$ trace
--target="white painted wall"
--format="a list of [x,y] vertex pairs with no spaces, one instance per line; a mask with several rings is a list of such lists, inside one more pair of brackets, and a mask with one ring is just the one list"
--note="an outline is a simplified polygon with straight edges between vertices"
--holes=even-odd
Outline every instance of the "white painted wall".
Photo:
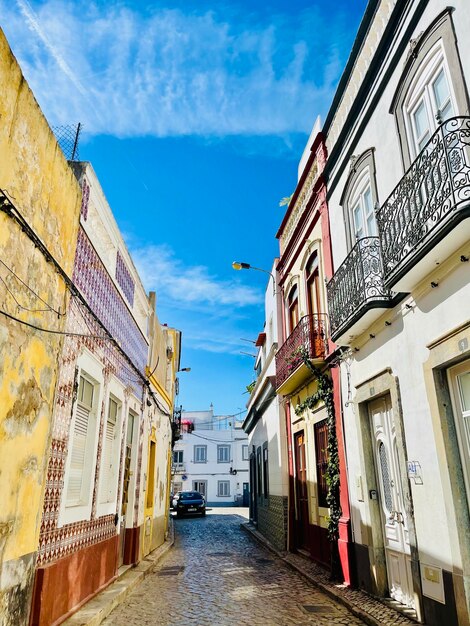
[[[436,442],[424,380],[423,367],[429,356],[428,344],[460,325],[469,318],[470,289],[468,264],[461,264],[445,276],[441,276],[439,267],[401,303],[387,313],[378,326],[374,326],[375,339],[370,339],[367,333],[358,339],[359,352],[354,353],[350,366],[350,381],[351,397],[348,397],[348,368],[342,367],[342,390],[344,402],[354,398],[356,386],[389,367],[398,380],[400,388],[408,459],[421,462],[424,485],[411,485],[414,507],[418,546],[421,560],[450,569],[461,566],[452,544],[455,522],[453,511],[445,508],[443,493],[449,489],[449,478],[439,461]],[[369,148],[374,147],[379,204],[383,203],[404,174],[395,121],[389,110],[409,50],[408,46],[400,61],[395,67],[386,88],[381,94],[370,119],[361,135],[355,134],[363,119],[362,114],[357,116],[343,150],[345,155],[354,137],[353,154],[359,155]],[[358,502],[355,486],[357,476],[361,475],[360,459],[361,453],[357,436],[357,422],[359,418],[355,413],[353,404],[344,404],[344,418],[351,500],[351,511],[355,541],[368,543],[363,531],[369,521],[367,492],[375,485],[364,485],[365,502]],[[337,163],[329,176],[331,181],[339,174],[340,178],[329,199],[329,207],[334,263],[336,270],[347,255],[344,219],[340,200],[349,171],[349,163],[344,159]],[[467,0],[455,0],[453,19],[466,85],[470,84],[470,12]],[[411,37],[418,37],[447,5],[441,0],[430,0]],[[327,144],[330,154],[334,146],[334,136],[328,136]],[[438,275],[439,289],[431,289],[430,283]],[[396,40],[391,49],[384,71],[396,46]],[[366,104],[376,95],[372,88]],[[384,324],[384,318],[393,324],[387,328]],[[383,71],[377,75],[376,85],[382,75]],[[412,306],[409,311],[405,307],[406,302]]]
[[[183,433],[182,438],[175,443],[174,451],[183,450],[183,468],[175,470],[172,483],[182,482],[182,490],[193,490],[193,481],[207,481],[207,492],[206,501],[209,506],[231,506],[237,501],[237,496],[243,496],[243,483],[249,483],[249,461],[242,458],[243,446],[248,446],[248,437],[240,427],[223,430],[205,429],[197,427],[193,433]],[[217,458],[217,446],[227,444],[231,446],[230,463],[218,463]],[[207,461],[203,463],[194,463],[194,448],[198,445],[207,445]],[[218,481],[230,481],[230,495],[225,498],[218,495]],[[187,419],[188,413],[183,413],[183,419]],[[230,468],[236,471],[236,475],[230,473]]]

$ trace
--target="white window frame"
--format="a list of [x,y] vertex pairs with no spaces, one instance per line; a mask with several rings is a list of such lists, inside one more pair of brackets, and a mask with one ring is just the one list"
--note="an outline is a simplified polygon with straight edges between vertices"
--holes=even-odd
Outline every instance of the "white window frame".
[[93,409],[90,415],[91,421],[87,434],[84,469],[84,479],[87,490],[84,495],[82,504],[67,504],[66,500],[69,480],[73,441],[73,435],[75,426],[77,407],[77,399],[75,401],[72,419],[70,425],[67,454],[64,475],[64,483],[61,495],[61,501],[58,520],[58,527],[79,521],[91,519],[93,490],[96,471],[96,459],[98,444],[98,438],[103,392],[103,383],[102,364],[85,349],[77,361],[77,386],[81,375],[95,386],[93,405]]
[[[207,445],[195,444],[193,450],[193,462],[198,464],[203,463],[207,463]],[[202,450],[204,451],[202,456],[205,457],[202,459],[198,459],[197,456],[197,449]]]
[[[119,468],[121,456],[122,426],[124,388],[116,379],[112,378],[109,383],[107,391],[107,396],[104,414],[102,443],[100,465],[100,470],[97,499],[97,516],[109,515],[116,512],[116,504],[118,488]],[[106,432],[108,414],[110,399],[114,400],[118,405],[118,410],[116,420],[114,439],[111,453],[112,465],[112,471],[110,477],[110,482],[111,500],[102,503],[103,492],[105,485],[104,483],[106,474],[102,465],[105,458]]]
[[[172,464],[175,470],[182,470],[184,467],[184,450],[173,450],[172,457]],[[181,461],[176,462],[174,459],[175,455],[175,453],[179,455],[181,455]]]
[[249,446],[244,444],[242,446],[242,460],[244,461],[248,461],[249,459]]
[[[220,497],[230,497],[230,481],[228,480],[219,480],[217,484],[217,496]],[[221,493],[221,491],[225,491],[225,489],[222,489],[222,485],[227,486],[227,493]]]
[[435,117],[437,110],[433,88],[433,85],[442,68],[449,90],[451,104],[453,111],[452,116],[458,115],[458,110],[450,72],[443,45],[442,40],[438,40],[421,64],[415,80],[410,86],[403,108],[405,126],[409,144],[411,148],[412,158],[416,158],[423,148],[419,148],[419,139],[417,135],[414,120],[414,115],[421,103],[425,102],[425,109],[429,125],[429,139],[438,127],[439,123]]
[[[217,445],[217,463],[230,463],[231,461],[231,445],[229,444],[219,444],[221,445]],[[225,460],[221,459],[221,451],[224,449],[228,449],[227,460]]]
[[[192,484],[193,488],[193,491],[197,491],[203,495],[206,501],[207,499],[208,480],[193,480]],[[202,490],[199,488],[201,484],[203,485],[203,489]]]
[[[375,216],[374,197],[369,167],[367,166],[362,171],[355,182],[348,199],[348,207],[350,212],[351,236],[353,244],[363,238],[377,236],[378,232]],[[363,231],[362,235],[358,236],[358,231],[356,230],[355,209],[359,205]],[[367,213],[367,209],[365,201],[365,196],[368,189],[371,201],[371,212]],[[368,218],[373,215],[373,230],[369,229]]]

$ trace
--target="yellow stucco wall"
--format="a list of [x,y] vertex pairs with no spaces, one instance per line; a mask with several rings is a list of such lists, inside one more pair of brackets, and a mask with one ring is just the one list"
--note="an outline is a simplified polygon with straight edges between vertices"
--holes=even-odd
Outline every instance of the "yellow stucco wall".
[[[0,314],[0,502],[0,568],[2,572],[0,591],[0,622],[6,624],[21,624],[27,619],[16,604],[12,606],[12,596],[20,590],[26,593],[31,581],[42,513],[42,501],[59,355],[62,343],[61,335],[47,334],[27,327]],[[2,32],[0,31],[0,185],[12,199],[13,203],[66,272],[71,276],[78,229],[81,194],[79,186],[26,82]],[[23,320],[41,327],[63,330],[65,319],[52,312],[33,312],[47,307],[32,292],[14,277],[12,271],[46,302],[56,309],[64,310],[68,296],[63,280],[12,218],[0,210],[0,308]],[[34,311],[19,308],[13,297],[24,307]]]

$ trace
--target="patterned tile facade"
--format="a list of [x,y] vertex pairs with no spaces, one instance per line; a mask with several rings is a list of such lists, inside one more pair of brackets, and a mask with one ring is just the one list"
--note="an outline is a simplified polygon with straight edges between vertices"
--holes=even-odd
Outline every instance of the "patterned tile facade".
[[73,275],[73,280],[86,300],[91,309],[110,333],[119,343],[125,353],[129,356],[136,367],[143,373],[147,362],[148,345],[132,315],[84,231],[80,229],[78,239],[76,256]]
[[[125,387],[125,396],[122,412],[123,418],[120,436],[121,446],[119,482],[121,486],[124,440],[126,432],[129,398],[138,398],[141,409],[140,420],[143,427],[142,411],[144,395],[142,382],[121,353],[108,339],[95,338],[104,336],[102,328],[87,308],[77,298],[71,297],[66,324],[66,332],[84,336],[67,336],[64,341],[56,393],[51,447],[46,480],[44,506],[40,534],[37,567],[42,566],[100,541],[113,537],[117,531],[114,521],[114,514],[97,517],[97,498],[100,460],[103,436],[105,400],[111,374],[117,377]],[[64,477],[77,376],[77,361],[83,348],[87,348],[103,365],[104,388],[103,400],[100,412],[100,426],[97,456],[97,470],[95,474],[91,519],[58,527],[60,504],[64,486]],[[133,363],[139,364],[141,372],[147,360],[147,345],[105,269],[85,235],[81,231],[78,245],[73,277],[93,309],[130,357]],[[119,487],[117,502],[121,499]],[[140,455],[142,448],[142,440],[139,446]]]
[[127,299],[132,307],[134,303],[134,298],[135,284],[122,256],[118,249],[117,253],[116,264],[116,272],[115,276],[118,283],[122,289]]

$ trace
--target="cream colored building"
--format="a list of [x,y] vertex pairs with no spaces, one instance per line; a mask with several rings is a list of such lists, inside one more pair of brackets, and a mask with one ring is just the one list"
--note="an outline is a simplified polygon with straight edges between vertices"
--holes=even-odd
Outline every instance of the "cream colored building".
[[470,442],[468,419],[470,404],[470,125],[468,91],[470,80],[470,4],[465,0],[456,0],[451,8],[440,0],[395,2],[386,0],[370,2],[324,127],[328,156],[325,174],[327,183],[334,270],[327,287],[332,338],[342,349],[341,379],[357,583],[375,595],[390,597],[430,626],[469,624],[470,574],[469,472]]

